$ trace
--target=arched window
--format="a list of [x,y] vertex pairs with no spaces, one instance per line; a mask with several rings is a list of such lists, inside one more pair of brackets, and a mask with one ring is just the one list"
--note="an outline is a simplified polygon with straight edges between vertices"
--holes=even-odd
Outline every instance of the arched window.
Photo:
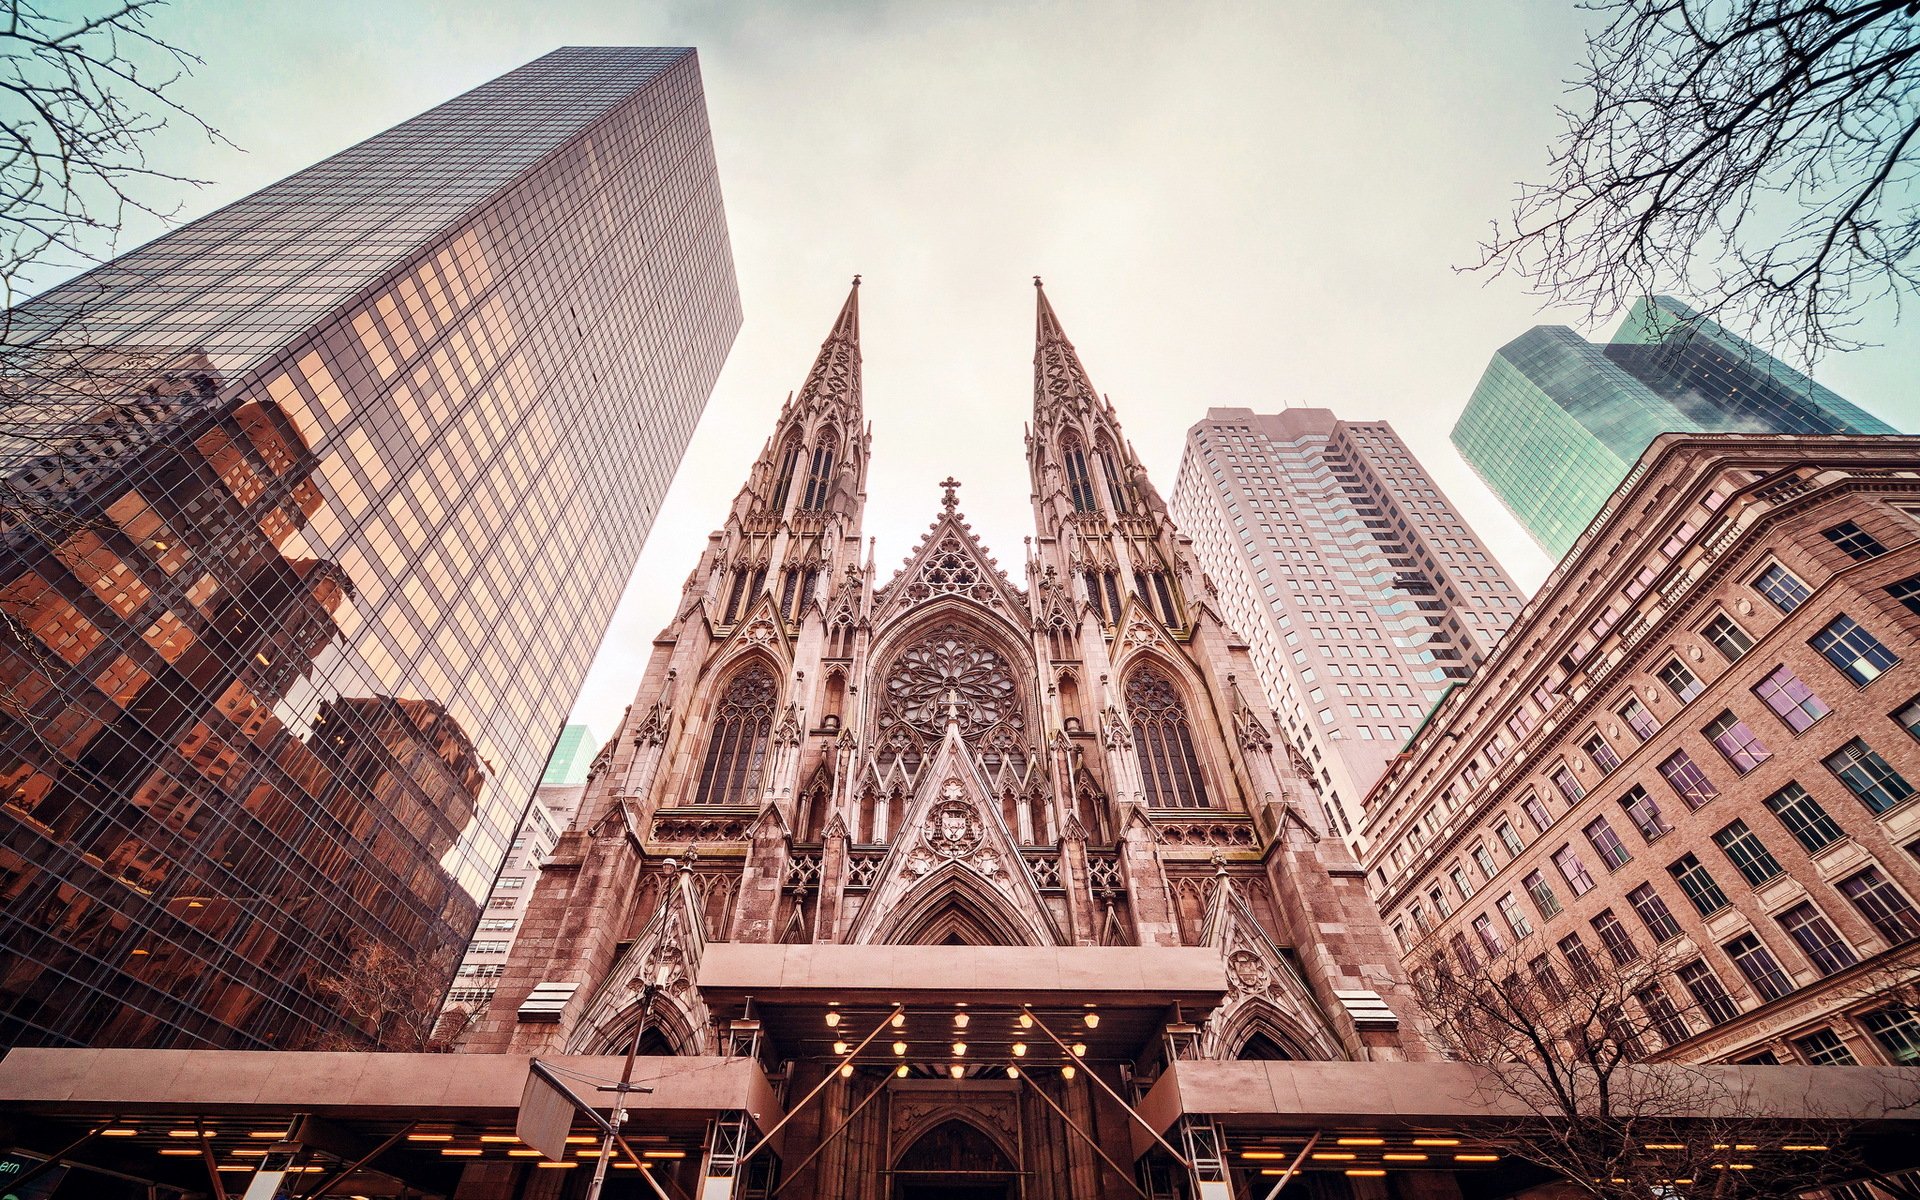
[[1173,685],[1153,668],[1141,668],[1129,678],[1124,696],[1132,719],[1137,753],[1149,808],[1203,808],[1209,804],[1185,709]]
[[1089,474],[1086,456],[1083,448],[1077,440],[1069,439],[1062,444],[1062,454],[1067,474],[1071,500],[1076,511],[1089,512],[1096,510],[1095,494]]
[[788,440],[780,456],[775,484],[770,501],[770,512],[777,515],[783,512],[788,498],[802,448],[800,440],[796,435]]
[[756,802],[763,780],[776,696],[774,681],[767,669],[755,664],[738,673],[726,686],[714,719],[696,800],[697,804],[748,804]]
[[1129,510],[1124,483],[1117,472],[1111,451],[1103,444],[1096,451],[1096,457],[1106,480],[1110,498],[1114,511],[1120,514],[1126,514]]
[[801,506],[804,510],[819,510],[825,508],[830,492],[833,473],[835,431],[830,427],[821,432],[812,456],[808,479]]

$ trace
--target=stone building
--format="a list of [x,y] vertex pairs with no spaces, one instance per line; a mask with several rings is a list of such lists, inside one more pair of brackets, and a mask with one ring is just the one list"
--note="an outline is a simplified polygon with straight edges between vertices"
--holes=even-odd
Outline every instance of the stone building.
[[1912,1063],[1920,1056],[1920,1025],[1893,988],[1911,981],[1920,951],[1920,810],[1911,781],[1920,781],[1920,494],[1920,438],[1669,434],[1658,439],[1471,682],[1449,695],[1367,799],[1370,883],[1410,965],[1512,959],[1513,969],[1628,970],[1655,960],[1663,977],[1634,998],[1658,1033],[1656,1056],[1709,1062]]
[[[1179,1059],[1423,1060],[1431,1056],[1407,1015],[1399,960],[1354,862],[1280,749],[1244,643],[1221,622],[1213,589],[1040,293],[1033,420],[1027,441],[1036,534],[1011,574],[976,541],[951,478],[927,532],[899,570],[883,575],[862,540],[870,435],[862,407],[857,284],[687,584],[623,725],[593,766],[577,818],[543,866],[490,1010],[463,1046],[467,1052],[619,1054],[635,1046],[656,1075],[669,1056],[756,1055],[777,1082],[787,1113],[780,1177],[806,1196],[1005,1195],[1062,1199],[1133,1193],[1133,1155],[1161,1194],[1201,1194],[1292,1156],[1204,1113],[1185,1113],[1157,1146],[1130,1112]],[[755,1118],[733,1111],[681,1150],[708,1176],[768,1187],[771,1154],[737,1167]],[[1331,1171],[1383,1171],[1348,1154]]]

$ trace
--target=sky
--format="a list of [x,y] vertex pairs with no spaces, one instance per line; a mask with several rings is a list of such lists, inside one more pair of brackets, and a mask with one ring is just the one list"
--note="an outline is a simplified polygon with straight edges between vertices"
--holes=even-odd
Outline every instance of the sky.
[[[939,479],[959,477],[962,510],[1016,580],[1031,519],[1021,430],[1031,407],[1033,275],[1040,274],[1069,334],[1163,493],[1171,493],[1184,434],[1208,407],[1328,407],[1347,419],[1390,421],[1523,588],[1535,587],[1551,566],[1451,448],[1447,435],[1494,350],[1536,323],[1580,323],[1540,306],[1521,280],[1460,272],[1524,179],[1541,178],[1591,15],[1568,0],[1378,3],[734,3],[634,0],[456,3],[176,0],[155,29],[206,60],[179,95],[238,148],[173,130],[154,141],[155,160],[209,184],[176,195],[180,220],[211,210],[562,44],[695,45],[700,57],[745,312],[744,326],[573,713],[602,737],[613,732],[687,573],[764,443],[782,399],[802,381],[853,276],[860,272],[866,407],[874,438],[866,525],[884,569],[899,565],[939,510]],[[1904,430],[1920,428],[1920,324],[1877,312],[1861,332],[1879,345],[1824,360],[1820,380]],[[160,231],[138,222],[126,245]]]

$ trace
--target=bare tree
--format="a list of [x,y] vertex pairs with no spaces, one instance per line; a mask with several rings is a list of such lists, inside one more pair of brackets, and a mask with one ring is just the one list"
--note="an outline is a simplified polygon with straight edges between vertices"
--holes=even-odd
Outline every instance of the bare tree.
[[1920,20],[1916,0],[1596,0],[1607,24],[1589,38],[1583,73],[1573,86],[1586,97],[1583,106],[1561,109],[1567,128],[1550,161],[1550,181],[1523,185],[1509,222],[1497,224],[1474,269],[1518,273],[1554,304],[1580,306],[1597,322],[1654,293],[1669,292],[1685,297],[1705,316],[1813,358],[1825,350],[1856,345],[1849,335],[1867,304],[1889,298],[1897,308],[1920,284]]
[[352,953],[344,971],[315,980],[313,988],[354,1024],[353,1032],[326,1030],[315,1040],[314,1050],[370,1050],[392,1052],[446,1052],[455,1047],[472,1015],[442,1017],[442,1001],[454,956],[443,953],[423,959],[404,955],[384,943],[368,939]]
[[1416,990],[1434,1031],[1451,1057],[1483,1067],[1488,1087],[1538,1118],[1514,1122],[1499,1134],[1515,1153],[1598,1200],[1642,1200],[1710,1180],[1715,1196],[1793,1196],[1868,1173],[1847,1148],[1845,1124],[1770,1111],[1734,1071],[1644,1059],[1696,1029],[1670,963],[1659,953],[1603,966],[1582,950],[1568,959],[1534,936],[1494,953],[1461,937],[1414,976]]

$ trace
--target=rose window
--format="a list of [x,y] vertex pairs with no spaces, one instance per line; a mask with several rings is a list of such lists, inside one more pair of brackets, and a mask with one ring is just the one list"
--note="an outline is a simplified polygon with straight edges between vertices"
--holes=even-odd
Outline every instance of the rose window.
[[903,651],[895,661],[884,687],[889,715],[931,737],[939,737],[952,710],[964,739],[972,743],[991,730],[1005,726],[1017,732],[1023,725],[1016,684],[1007,660],[963,627],[946,624]]

